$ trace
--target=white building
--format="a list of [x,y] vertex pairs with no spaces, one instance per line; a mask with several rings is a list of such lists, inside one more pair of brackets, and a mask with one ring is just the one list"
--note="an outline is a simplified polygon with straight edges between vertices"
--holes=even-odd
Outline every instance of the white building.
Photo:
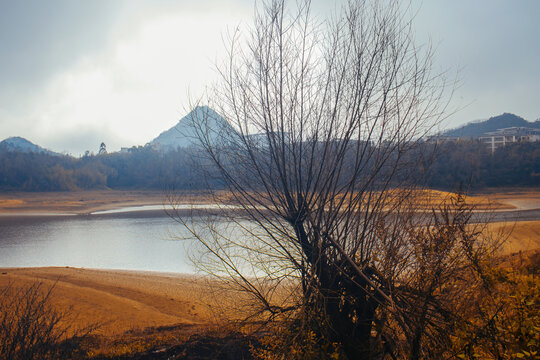
[[535,142],[540,141],[540,130],[531,128],[521,127],[510,127],[501,129],[491,132],[489,132],[479,137],[480,141],[488,145],[492,152],[493,153],[497,147],[505,146],[507,143],[528,142]]

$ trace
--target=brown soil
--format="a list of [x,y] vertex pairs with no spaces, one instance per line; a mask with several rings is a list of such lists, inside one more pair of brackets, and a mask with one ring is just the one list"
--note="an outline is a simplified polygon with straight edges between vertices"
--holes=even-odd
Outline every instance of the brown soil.
[[13,268],[1,269],[0,286],[6,286],[9,282],[21,286],[38,281],[50,286],[54,285],[53,301],[61,307],[73,307],[73,312],[78,314],[76,321],[82,327],[96,322],[101,324],[97,334],[116,335],[132,330],[158,326],[169,326],[181,324],[201,324],[208,321],[209,313],[206,305],[201,303],[201,279],[192,275],[162,274],[139,272],[96,270],[65,267],[48,267],[46,268]]

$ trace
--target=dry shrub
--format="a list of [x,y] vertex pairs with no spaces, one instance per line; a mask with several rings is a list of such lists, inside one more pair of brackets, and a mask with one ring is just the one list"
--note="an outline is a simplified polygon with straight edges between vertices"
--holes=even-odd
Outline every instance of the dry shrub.
[[540,283],[538,279],[538,271],[540,263],[539,253],[536,251],[524,258],[520,253],[517,261],[504,262],[499,266],[485,267],[484,272],[484,287],[463,314],[462,321],[458,324],[457,331],[453,340],[454,352],[458,358],[465,359],[539,359],[540,335]]
[[36,282],[29,286],[21,287],[11,284],[0,290],[0,353],[3,359],[21,360],[42,359],[61,359],[77,357],[82,355],[79,345],[81,340],[97,327],[97,324],[84,329],[72,329],[69,323],[69,319],[73,315],[69,312],[59,312],[52,306],[51,297],[55,286],[46,287],[42,282]]

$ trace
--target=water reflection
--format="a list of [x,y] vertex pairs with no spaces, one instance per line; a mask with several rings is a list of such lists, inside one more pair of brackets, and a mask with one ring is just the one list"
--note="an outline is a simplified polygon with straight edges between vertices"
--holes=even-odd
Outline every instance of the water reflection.
[[187,241],[176,240],[186,233],[177,223],[162,212],[158,215],[138,216],[80,216],[72,217],[50,216],[14,216],[0,217],[0,267],[61,266],[87,267],[92,268],[159,271],[170,272],[193,272],[194,270],[186,254],[186,247],[190,247]]
[[116,209],[95,211],[90,214],[97,215],[118,214],[135,212],[152,211],[162,211],[164,210],[169,211],[176,210],[174,211],[185,210],[209,210],[213,209],[230,210],[240,210],[244,208],[234,205],[200,204],[195,205],[187,204],[179,204],[177,205],[147,205],[127,207]]

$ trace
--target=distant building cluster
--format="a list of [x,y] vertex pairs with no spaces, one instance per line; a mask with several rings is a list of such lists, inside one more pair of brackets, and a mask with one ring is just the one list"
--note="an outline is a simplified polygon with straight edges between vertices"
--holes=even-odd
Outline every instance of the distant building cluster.
[[493,153],[496,149],[509,143],[526,142],[535,142],[540,141],[540,130],[531,128],[521,127],[509,127],[507,128],[499,129],[495,131],[487,133],[479,137],[479,140],[484,143],[490,148]]
[[503,128],[477,136],[468,135],[464,136],[446,136],[442,135],[430,138],[428,141],[433,143],[437,143],[451,141],[456,141],[476,139],[483,143],[494,153],[497,148],[503,147],[507,144],[529,142],[540,142],[540,129],[524,127],[506,127],[508,128]]

